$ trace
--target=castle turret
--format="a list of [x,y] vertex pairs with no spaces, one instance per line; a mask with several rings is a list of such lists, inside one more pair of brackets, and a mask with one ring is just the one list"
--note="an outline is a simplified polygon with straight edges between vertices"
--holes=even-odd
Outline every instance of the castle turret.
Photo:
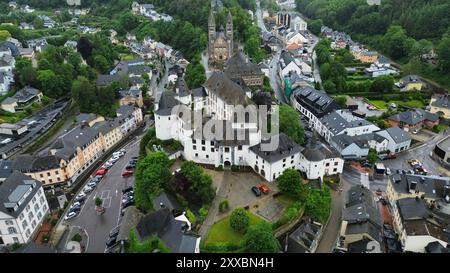
[[208,49],[210,57],[211,55],[211,53],[213,49],[213,44],[215,39],[216,33],[216,29],[214,13],[212,9],[211,9],[208,21],[208,31],[209,45]]

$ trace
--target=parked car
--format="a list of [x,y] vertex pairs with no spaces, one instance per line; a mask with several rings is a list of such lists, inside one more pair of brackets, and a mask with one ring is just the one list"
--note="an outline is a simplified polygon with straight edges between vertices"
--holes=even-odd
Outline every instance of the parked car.
[[124,194],[128,192],[133,191],[133,187],[131,186],[129,187],[128,187],[122,190],[123,195]]
[[387,167],[386,168],[386,172],[385,170],[386,175],[391,175],[392,174],[391,170]]
[[117,237],[118,234],[120,229],[120,226],[118,226],[114,227],[111,231],[110,230],[109,237]]
[[72,207],[74,208],[70,208],[68,212],[71,213],[69,212],[74,212],[79,213],[77,212],[81,211],[81,207]]
[[256,196],[258,197],[261,196],[261,191],[258,187],[254,186],[251,188],[252,191],[255,195]]
[[97,185],[97,183],[93,181],[90,182],[86,185],[90,187],[92,188],[95,188]]
[[92,192],[93,190],[93,188],[86,185],[83,189],[83,192],[87,194],[88,193]]
[[109,247],[113,246],[116,242],[117,240],[117,236],[113,237],[109,237],[106,242],[106,246]]
[[259,188],[262,193],[267,194],[269,193],[269,189],[263,184],[261,183],[258,188]]
[[77,196],[76,198],[85,198],[87,196],[82,190]]
[[86,200],[86,195],[82,192],[84,195],[85,196],[79,196],[81,195],[76,196],[74,200],[77,202],[84,202],[85,198]]
[[94,175],[95,176],[104,176],[106,174],[107,170],[102,168],[102,169],[97,170]]
[[128,165],[124,168],[127,170],[133,170],[135,166],[132,165]]
[[370,162],[366,160],[366,161],[361,162],[361,166],[364,167],[372,167],[372,164]]
[[73,212],[70,212],[66,215],[64,219],[67,220],[69,220],[77,216],[77,212],[71,211]]
[[130,200],[122,204],[123,209],[127,208],[129,206],[134,205],[135,201],[134,200]]
[[122,177],[129,177],[133,175],[133,171],[131,170],[126,170],[122,172]]

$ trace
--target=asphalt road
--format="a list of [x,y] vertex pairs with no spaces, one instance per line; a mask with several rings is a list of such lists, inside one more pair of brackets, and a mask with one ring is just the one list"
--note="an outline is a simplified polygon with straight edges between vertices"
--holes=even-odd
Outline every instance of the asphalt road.
[[[89,239],[86,248],[86,252],[91,253],[103,253],[106,248],[105,242],[111,229],[118,225],[120,220],[121,201],[122,195],[121,190],[134,184],[134,176],[127,178],[122,178],[121,173],[125,168],[132,156],[138,156],[139,148],[139,141],[134,141],[125,146],[126,154],[112,166],[102,180],[97,186],[95,190],[89,194],[82,207],[80,214],[76,217],[67,221],[67,224],[74,227],[79,227],[85,230]],[[103,201],[103,205],[106,210],[104,214],[98,215],[95,209],[94,199],[99,196]]]

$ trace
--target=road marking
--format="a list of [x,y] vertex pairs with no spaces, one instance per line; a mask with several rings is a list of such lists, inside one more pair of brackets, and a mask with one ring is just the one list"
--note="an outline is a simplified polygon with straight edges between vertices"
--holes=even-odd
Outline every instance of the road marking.
[[116,192],[116,198],[118,195],[118,189],[116,189],[115,194]]
[[101,205],[105,208],[110,208],[111,202],[111,197],[107,197],[106,199],[103,199],[103,205]]
[[109,197],[110,191],[111,190],[106,190],[102,191],[101,195],[101,199],[105,199]]

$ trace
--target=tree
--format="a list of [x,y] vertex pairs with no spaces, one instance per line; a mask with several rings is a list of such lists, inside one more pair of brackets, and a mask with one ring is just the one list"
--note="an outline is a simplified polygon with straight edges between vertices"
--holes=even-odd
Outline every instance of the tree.
[[88,38],[83,36],[78,41],[77,46],[77,50],[85,60],[89,58],[91,55],[93,47],[92,44]]
[[135,182],[135,194],[136,206],[144,210],[148,210],[152,208],[152,200],[159,192],[166,182],[167,183],[171,178],[171,174],[169,168],[169,160],[166,154],[162,152],[152,152],[143,159],[138,161],[135,174],[136,181]]
[[372,83],[370,89],[371,92],[378,93],[386,93],[391,92],[394,84],[394,80],[392,76],[388,75],[381,75],[383,76],[376,77],[374,81]]
[[206,81],[205,70],[202,64],[198,63],[194,64],[189,64],[186,69],[185,80],[188,87],[192,89],[200,87]]
[[302,182],[302,180],[300,174],[297,170],[291,169],[286,169],[277,179],[277,183],[280,190],[282,192],[287,195],[291,196],[295,198],[304,197],[305,193],[305,188]]
[[190,209],[187,209],[186,212],[186,216],[191,224],[192,226],[196,224],[196,218],[195,216]]
[[37,17],[36,17],[33,22],[33,27],[36,29],[40,29],[44,28],[44,22],[41,18]]
[[368,160],[371,165],[372,163],[372,165],[376,163],[378,159],[378,155],[376,150],[372,149],[369,149],[368,155],[367,156],[367,160]]
[[11,33],[9,31],[5,30],[0,30],[0,42],[2,42],[6,40],[7,38],[11,37]]
[[295,142],[299,144],[304,144],[304,130],[300,122],[300,117],[295,109],[288,105],[281,105],[279,108],[279,131],[286,134],[289,137]]
[[197,196],[201,200],[203,204],[207,204],[211,203],[215,196],[215,192],[212,186],[212,179],[210,175],[204,174],[202,168],[192,161],[187,161],[182,164],[181,169],[181,173],[187,180],[190,185],[188,189],[193,195]]
[[308,25],[308,28],[313,34],[318,35],[320,34],[323,23],[321,19],[317,19],[315,20],[311,20]]
[[394,26],[389,27],[385,35],[383,36],[382,41],[385,50],[392,58],[397,59],[408,56],[414,43],[414,39],[410,38],[406,35],[406,31],[401,26],[397,25],[392,25]]
[[326,186],[324,186],[320,189],[310,189],[307,196],[305,204],[305,213],[309,215],[309,216],[318,220],[322,223],[325,223],[330,213],[331,209],[331,196],[330,189]]
[[264,221],[249,227],[244,240],[245,252],[250,253],[275,253],[279,251],[280,245],[278,241],[273,234],[272,228],[270,224]]
[[103,200],[101,198],[97,197],[95,199],[95,206],[100,207],[102,206],[103,202]]
[[63,87],[64,83],[62,78],[58,75],[56,75],[54,71],[50,70],[46,69],[48,70],[39,70],[37,74],[37,80],[39,84],[40,89],[43,91],[44,95],[45,95],[51,98],[60,98],[63,93]]
[[437,55],[438,55],[439,65],[441,69],[445,72],[450,72],[450,34],[446,33],[448,34],[444,34],[441,40],[436,49]]
[[245,209],[241,208],[234,209],[230,217],[230,226],[236,231],[241,233],[245,233],[249,225],[250,218],[249,217]]
[[32,63],[30,59],[19,56],[19,57],[16,58],[15,75],[16,83],[19,83],[20,87],[22,87],[33,84],[36,78],[37,74],[37,72],[35,68],[33,68]]

